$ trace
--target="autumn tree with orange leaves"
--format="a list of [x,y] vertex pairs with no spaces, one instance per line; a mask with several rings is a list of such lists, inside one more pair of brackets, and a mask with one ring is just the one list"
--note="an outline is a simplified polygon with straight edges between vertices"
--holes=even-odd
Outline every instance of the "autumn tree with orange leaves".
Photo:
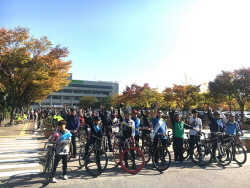
[[67,86],[70,81],[66,79],[69,76],[68,71],[71,66],[72,61],[66,61],[63,59],[68,56],[69,52],[67,48],[58,46],[53,47],[51,42],[48,39],[48,37],[44,36],[39,39],[31,37],[29,33],[29,29],[20,26],[13,29],[8,30],[4,28],[0,28],[0,83],[3,85],[5,92],[12,96],[13,100],[11,118],[10,123],[12,123],[14,114],[17,108],[20,108],[29,103],[35,101],[41,101],[46,98],[47,94],[60,90],[63,86]]
[[200,85],[197,86],[193,85],[179,85],[173,84],[175,85],[171,88],[172,87],[166,88],[163,92],[164,98],[166,101],[167,102],[172,103],[170,102],[175,102],[178,107],[182,110],[184,117],[184,112],[186,109],[187,111],[190,106],[194,106],[198,104],[200,96],[199,91],[200,93]]
[[222,96],[230,102],[230,104],[233,103],[233,99],[237,101],[240,107],[241,113],[241,119],[243,122],[243,113],[246,103],[250,101],[250,67],[248,68],[243,68],[236,70],[232,71],[223,71],[219,74],[218,74],[214,80],[214,81],[209,82],[209,91],[215,96]]

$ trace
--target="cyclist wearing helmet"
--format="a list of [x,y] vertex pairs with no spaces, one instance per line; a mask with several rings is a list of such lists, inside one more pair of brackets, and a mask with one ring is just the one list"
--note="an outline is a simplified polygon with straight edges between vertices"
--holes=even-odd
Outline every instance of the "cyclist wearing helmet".
[[142,133],[142,143],[144,143],[144,140],[146,136],[146,134],[149,134],[150,132],[151,127],[152,129],[151,122],[151,117],[149,109],[146,113],[146,116],[143,111],[144,107],[141,107],[141,114],[143,118],[143,122]]
[[[118,116],[120,120],[121,124],[121,130],[122,130],[121,134],[121,138],[122,142],[126,142],[124,141],[132,136],[134,141],[135,131],[135,124],[133,120],[131,120],[131,113],[127,110],[124,112],[125,116],[124,118],[121,116],[120,109],[118,109]],[[125,167],[128,168],[127,155],[126,153],[124,156],[125,157],[124,162],[125,160]],[[132,167],[133,169],[137,169],[136,164],[133,164]],[[131,153],[133,158],[135,157],[133,150]],[[125,104],[121,104],[120,107],[123,107],[124,105]]]
[[93,136],[92,138],[92,135],[94,135],[100,138],[102,138],[102,133],[100,127],[98,126],[101,120],[102,119],[98,116],[95,116],[93,119],[93,123],[89,125],[89,127],[91,130],[91,136],[90,138],[88,142],[86,143],[85,148],[85,153],[83,159],[85,159],[88,153],[89,148],[90,144],[92,144],[95,140]]
[[[91,136],[89,140],[86,144],[85,149],[85,153],[83,159],[84,160],[86,159],[88,152],[90,144],[92,144],[96,141],[95,137],[92,137],[92,135],[96,136],[97,137],[102,138],[102,132],[98,125],[100,124],[101,118],[99,116],[95,116],[93,119],[93,124],[90,124],[89,126],[91,130]],[[98,160],[98,168],[100,168],[101,170],[100,164],[100,160]],[[97,140],[99,141],[98,146],[99,148],[101,145],[101,140]]]
[[[63,165],[63,179],[66,180],[67,180],[67,174],[66,176],[67,166],[67,156],[69,152],[69,147],[68,145],[71,141],[71,137],[70,137],[66,139],[58,143],[57,143],[56,148],[55,158],[54,163],[54,167],[52,177],[53,177],[51,181],[53,182],[51,183],[56,183],[57,181],[55,178],[56,169],[61,159],[62,159]],[[66,121],[62,120],[58,122],[59,129],[56,131],[54,135],[55,135],[52,139],[52,141],[57,142],[58,139],[61,136],[69,132],[65,127],[66,127]]]
[[[112,127],[111,129],[112,123],[112,121],[106,110],[104,110],[102,106],[100,107],[101,109],[99,112],[99,114],[101,118],[103,124],[103,128],[102,132],[104,133],[105,132],[107,136],[109,149],[110,152],[113,152],[112,146],[111,144],[110,135],[112,132]],[[107,150],[107,148],[104,149]]]
[[[213,114],[209,111],[212,111],[212,109],[209,105],[208,110],[208,118],[211,124],[210,125],[210,132],[216,133],[217,132],[223,132],[221,133],[225,134],[226,130],[224,125],[222,121],[220,119],[220,112],[217,110],[214,111]],[[217,145],[217,144],[215,141],[212,149],[213,157],[213,162],[216,162],[215,157],[215,153]],[[222,134],[219,138],[220,139],[222,143],[224,143],[224,139]],[[215,134],[211,134],[211,138],[217,137],[216,136]]]

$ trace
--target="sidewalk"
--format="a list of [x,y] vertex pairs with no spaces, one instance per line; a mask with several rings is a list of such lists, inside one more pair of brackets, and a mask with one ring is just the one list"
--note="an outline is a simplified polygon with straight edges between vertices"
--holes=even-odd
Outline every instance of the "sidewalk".
[[4,121],[3,121],[0,128],[0,137],[10,137],[27,136],[32,135],[34,134],[34,130],[35,124],[34,122],[30,122],[25,124],[9,125],[6,124],[8,124],[10,120],[8,119]]

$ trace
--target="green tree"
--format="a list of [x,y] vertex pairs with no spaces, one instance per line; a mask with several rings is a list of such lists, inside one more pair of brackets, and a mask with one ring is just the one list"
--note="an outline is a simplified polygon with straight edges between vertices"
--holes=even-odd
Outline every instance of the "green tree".
[[93,105],[99,101],[94,97],[88,96],[84,96],[80,99],[80,103],[79,101],[81,107],[86,109],[89,108],[93,108]]

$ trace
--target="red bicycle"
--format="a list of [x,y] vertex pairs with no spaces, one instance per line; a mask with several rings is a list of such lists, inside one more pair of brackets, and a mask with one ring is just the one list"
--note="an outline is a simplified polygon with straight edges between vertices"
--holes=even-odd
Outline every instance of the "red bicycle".
[[[134,139],[130,138],[129,138],[124,141],[126,142],[118,142],[114,143],[113,148],[113,157],[116,164],[117,165],[121,165],[122,168],[127,172],[131,174],[134,174],[139,172],[144,167],[145,163],[145,159],[144,155],[140,149],[136,147],[134,147],[135,142]],[[116,136],[116,138],[121,139],[121,137],[120,136]]]

